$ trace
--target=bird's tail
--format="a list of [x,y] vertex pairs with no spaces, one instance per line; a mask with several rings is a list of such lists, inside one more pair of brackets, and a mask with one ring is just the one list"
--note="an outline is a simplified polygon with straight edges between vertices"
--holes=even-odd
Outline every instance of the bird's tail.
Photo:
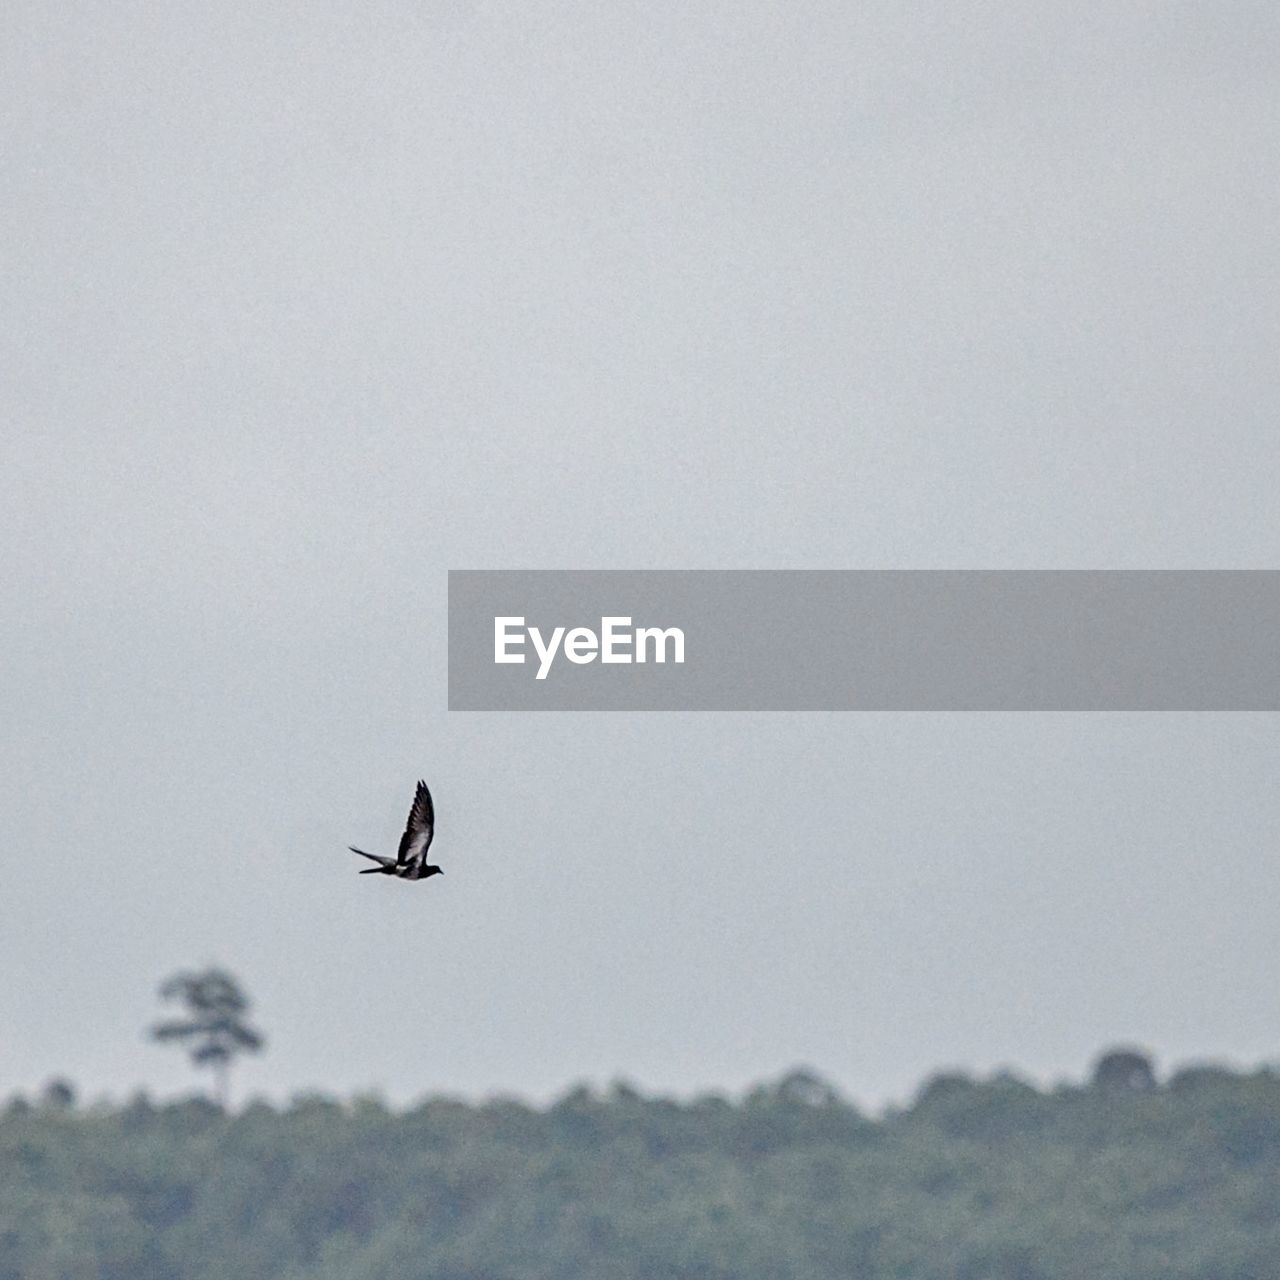
[[387,868],[382,866],[359,870],[358,874],[381,874],[386,873]]
[[380,868],[368,870],[375,870],[392,865],[394,860],[368,853],[353,846],[347,846],[351,851],[380,864]]

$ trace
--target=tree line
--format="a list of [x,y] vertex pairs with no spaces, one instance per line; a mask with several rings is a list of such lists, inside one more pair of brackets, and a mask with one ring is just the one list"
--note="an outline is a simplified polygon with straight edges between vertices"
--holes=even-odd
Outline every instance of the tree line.
[[600,1093],[581,1086],[543,1109],[510,1098],[474,1103],[439,1097],[399,1110],[370,1097],[342,1102],[316,1095],[279,1107],[256,1101],[234,1113],[204,1097],[158,1105],[142,1094],[122,1105],[79,1106],[65,1081],[33,1100],[11,1099],[0,1112],[0,1280],[547,1280],[1215,1280],[1261,1280],[1277,1275],[1280,1240],[1280,1076],[1267,1069],[1242,1074],[1215,1067],[1186,1068],[1161,1081],[1142,1052],[1119,1048],[1101,1056],[1086,1083],[1041,1089],[1009,1073],[985,1079],[946,1073],[927,1081],[910,1105],[878,1117],[864,1115],[813,1072],[798,1071],[735,1100],[712,1094],[685,1101],[648,1096],[622,1083]]

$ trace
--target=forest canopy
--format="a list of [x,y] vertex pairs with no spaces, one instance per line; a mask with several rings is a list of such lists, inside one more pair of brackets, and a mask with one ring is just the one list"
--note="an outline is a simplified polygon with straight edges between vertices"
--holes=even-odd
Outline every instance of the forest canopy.
[[0,1114],[0,1280],[758,1280],[1256,1280],[1275,1275],[1280,1242],[1280,1077],[1267,1069],[1243,1075],[1212,1066],[1185,1070],[1159,1084],[1131,1060],[1103,1058],[1088,1084],[1043,1091],[1009,1074],[981,1081],[957,1074],[935,1076],[908,1107],[875,1119],[863,1115],[812,1072],[798,1071],[735,1102],[712,1094],[684,1102],[648,1096],[620,1083],[601,1095],[581,1086],[543,1110],[509,1099],[472,1104],[440,1097],[397,1111],[370,1097],[344,1103],[313,1095],[279,1109],[258,1101],[235,1113],[198,1098],[158,1106],[141,1095],[124,1105],[79,1107],[67,1082],[55,1080],[34,1103],[14,1098]]

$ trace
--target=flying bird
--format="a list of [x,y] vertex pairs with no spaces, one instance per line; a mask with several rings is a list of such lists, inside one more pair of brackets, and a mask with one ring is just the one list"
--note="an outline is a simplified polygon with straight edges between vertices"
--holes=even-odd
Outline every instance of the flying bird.
[[380,865],[361,870],[359,874],[384,874],[408,880],[421,880],[444,871],[440,866],[427,863],[426,856],[434,835],[434,811],[432,799],[426,782],[419,780],[405,831],[400,841],[397,857],[393,859],[368,853],[353,846],[347,846],[350,850]]

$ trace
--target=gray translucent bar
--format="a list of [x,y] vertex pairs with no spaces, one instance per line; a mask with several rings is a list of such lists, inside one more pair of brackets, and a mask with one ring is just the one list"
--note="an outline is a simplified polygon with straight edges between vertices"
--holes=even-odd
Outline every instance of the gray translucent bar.
[[[891,710],[909,711],[1280,710],[1280,571],[468,571],[449,572],[449,706],[451,710],[706,710],[710,711]],[[526,641],[524,664],[495,662],[495,619],[520,617],[547,637],[558,627],[602,629],[602,617],[631,618],[635,627],[680,628],[684,637],[684,662],[572,663],[560,652],[540,680],[538,656]]]

